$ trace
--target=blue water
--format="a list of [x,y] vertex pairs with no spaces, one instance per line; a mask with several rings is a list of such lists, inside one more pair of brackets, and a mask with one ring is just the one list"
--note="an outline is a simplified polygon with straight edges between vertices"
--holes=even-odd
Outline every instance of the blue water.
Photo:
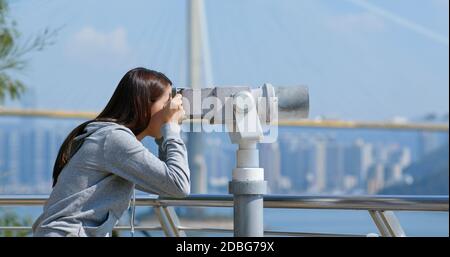
[[[313,233],[349,234],[356,235],[367,235],[371,233],[379,233],[368,211],[338,210],[322,210],[288,209],[264,209],[264,216],[265,230]],[[394,212],[399,220],[407,236],[438,236],[449,237],[449,212]],[[221,209],[220,214],[227,212],[232,215],[232,208]]]
[[[265,222],[274,230],[331,233],[340,233],[364,235],[371,233],[379,233],[367,211],[346,211],[324,210],[265,210]],[[411,236],[449,236],[449,214],[445,212],[396,212],[395,213],[405,231],[406,235]]]
[[[280,209],[265,209],[264,214],[265,230],[301,232],[326,233],[334,233],[349,234],[366,235],[370,233],[379,233],[367,211],[315,210]],[[449,236],[449,216],[448,212],[395,212],[407,236]],[[27,216],[35,220],[41,212],[42,207],[6,207],[2,210],[14,210],[22,216]],[[232,208],[206,208],[209,214],[232,215]],[[231,234],[213,233],[200,233],[194,234],[188,232],[188,235],[209,236],[231,236]],[[147,212],[150,208],[138,207],[138,214]],[[161,236],[162,232],[151,232],[151,236]],[[122,236],[127,236],[130,234],[125,232]],[[126,214],[122,220],[127,220]]]

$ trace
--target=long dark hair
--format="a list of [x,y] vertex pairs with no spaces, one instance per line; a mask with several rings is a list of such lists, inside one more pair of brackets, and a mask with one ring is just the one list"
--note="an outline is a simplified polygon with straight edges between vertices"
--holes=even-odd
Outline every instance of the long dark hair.
[[59,175],[64,167],[68,162],[80,145],[74,143],[74,138],[83,133],[88,124],[95,121],[103,121],[112,122],[123,125],[129,128],[136,136],[145,130],[149,123],[151,118],[150,110],[151,104],[161,96],[165,88],[172,85],[172,82],[162,73],[156,71],[138,67],[127,72],[120,81],[111,98],[105,108],[96,118],[83,123],[70,132],[60,148],[54,165],[53,174],[53,187],[55,186]]

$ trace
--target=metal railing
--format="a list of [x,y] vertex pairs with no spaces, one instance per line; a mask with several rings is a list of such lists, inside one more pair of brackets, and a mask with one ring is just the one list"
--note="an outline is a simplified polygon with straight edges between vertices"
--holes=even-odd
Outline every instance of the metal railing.
[[[264,208],[296,209],[361,210],[368,211],[381,236],[391,237],[406,236],[401,225],[393,211],[430,211],[449,212],[449,196],[305,196],[283,195],[264,195]],[[182,225],[173,207],[177,206],[194,207],[233,207],[233,195],[192,195],[186,198],[164,198],[153,195],[138,196],[136,200],[136,206],[148,206],[153,207],[158,218],[160,226],[136,226],[134,230],[149,231],[162,230],[166,236],[186,236],[185,231],[193,231],[231,233],[233,229],[228,229],[209,227],[188,227]],[[40,206],[45,205],[48,195],[0,195],[0,206]],[[265,230],[265,235],[276,236],[369,236],[367,235],[296,232]],[[0,230],[30,230],[32,227],[21,226],[17,227],[11,226],[3,226]],[[116,226],[114,230],[129,230],[130,226]]]

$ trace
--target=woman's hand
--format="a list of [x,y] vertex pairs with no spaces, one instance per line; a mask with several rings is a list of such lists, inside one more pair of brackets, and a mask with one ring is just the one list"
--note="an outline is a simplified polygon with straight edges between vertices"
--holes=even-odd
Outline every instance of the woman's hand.
[[180,124],[185,115],[185,112],[182,105],[182,95],[180,94],[176,94],[175,97],[171,98],[168,102],[164,107],[162,111],[163,118],[162,116],[163,123],[167,123],[172,122]]

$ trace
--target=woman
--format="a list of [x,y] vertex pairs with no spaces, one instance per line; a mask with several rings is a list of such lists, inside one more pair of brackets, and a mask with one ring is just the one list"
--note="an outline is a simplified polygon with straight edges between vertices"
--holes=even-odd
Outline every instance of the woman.
[[[44,207],[44,212],[33,224],[33,236],[110,236],[113,228],[128,206],[131,198],[134,194],[134,188],[150,193],[176,197],[186,197],[190,192],[190,176],[186,148],[180,136],[180,122],[184,115],[181,98],[179,94],[172,98],[171,93],[172,82],[162,73],[142,68],[135,68],[126,73],[119,83],[112,97],[102,112],[94,119],[86,122],[75,128],[63,142],[55,162],[53,173],[53,190]],[[140,141],[147,136],[154,137],[159,149],[159,159],[147,150]]]

